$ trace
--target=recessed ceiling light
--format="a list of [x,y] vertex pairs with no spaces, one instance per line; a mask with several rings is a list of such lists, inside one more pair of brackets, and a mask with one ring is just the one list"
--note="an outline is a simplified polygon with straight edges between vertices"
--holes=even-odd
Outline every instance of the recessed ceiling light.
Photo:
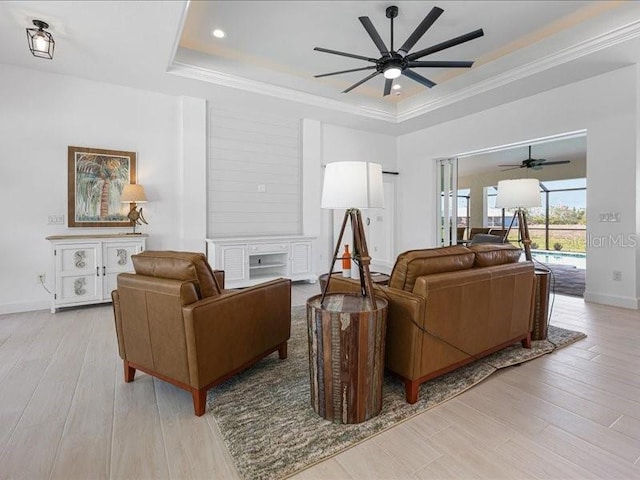
[[222,30],[218,29],[214,29],[212,32],[212,35],[217,38],[222,38],[226,37],[226,33]]
[[392,89],[397,90],[401,89],[403,87],[399,84],[394,84],[396,85],[393,85]]

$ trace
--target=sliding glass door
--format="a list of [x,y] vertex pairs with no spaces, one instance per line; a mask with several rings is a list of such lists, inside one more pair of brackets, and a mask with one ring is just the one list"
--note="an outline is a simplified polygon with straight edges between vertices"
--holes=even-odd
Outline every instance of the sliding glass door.
[[438,161],[438,215],[437,219],[438,225],[437,231],[438,239],[437,237],[438,245],[445,246],[453,245],[457,244],[458,206],[457,183],[457,158],[451,158]]

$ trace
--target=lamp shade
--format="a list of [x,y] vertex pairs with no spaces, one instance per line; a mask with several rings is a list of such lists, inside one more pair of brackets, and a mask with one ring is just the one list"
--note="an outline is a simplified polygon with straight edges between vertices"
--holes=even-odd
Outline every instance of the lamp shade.
[[520,208],[537,207],[541,206],[539,179],[528,179],[502,180],[498,182],[496,202],[495,206],[498,208]]
[[322,194],[321,207],[322,209],[374,208],[384,208],[384,198],[382,174],[382,168],[380,164],[365,162],[353,162],[349,161],[326,164]]
[[146,194],[142,185],[136,184],[127,184],[124,188],[121,195],[121,203],[129,203],[133,202],[138,203],[143,203],[147,202]]

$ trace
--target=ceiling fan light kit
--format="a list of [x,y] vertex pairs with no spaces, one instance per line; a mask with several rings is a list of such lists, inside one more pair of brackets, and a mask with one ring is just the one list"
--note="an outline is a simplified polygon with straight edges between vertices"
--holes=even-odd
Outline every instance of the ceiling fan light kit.
[[398,50],[394,50],[394,20],[398,15],[398,6],[389,6],[386,10],[386,17],[390,19],[390,48],[387,47],[369,18],[365,16],[358,18],[382,56],[378,59],[350,53],[318,47],[313,48],[317,51],[357,59],[376,64],[363,67],[316,75],[316,78],[367,70],[376,70],[366,77],[343,91],[342,93],[347,93],[380,74],[385,77],[385,82],[383,96],[388,95],[391,91],[394,79],[404,75],[422,85],[431,89],[436,83],[413,71],[412,68],[469,68],[473,65],[473,61],[418,61],[418,59],[469,41],[484,35],[483,29],[479,29],[413,53],[409,53],[416,44],[444,11],[435,6],[416,28]]

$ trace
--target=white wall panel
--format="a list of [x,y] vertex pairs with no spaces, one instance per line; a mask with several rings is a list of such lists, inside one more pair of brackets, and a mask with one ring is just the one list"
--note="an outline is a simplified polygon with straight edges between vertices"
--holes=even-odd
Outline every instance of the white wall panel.
[[248,235],[252,236],[278,234],[284,235],[301,233],[301,164],[300,119],[281,117],[242,110],[237,111],[221,109],[212,106],[209,110],[208,206],[207,225],[208,237],[222,237],[236,235]]

